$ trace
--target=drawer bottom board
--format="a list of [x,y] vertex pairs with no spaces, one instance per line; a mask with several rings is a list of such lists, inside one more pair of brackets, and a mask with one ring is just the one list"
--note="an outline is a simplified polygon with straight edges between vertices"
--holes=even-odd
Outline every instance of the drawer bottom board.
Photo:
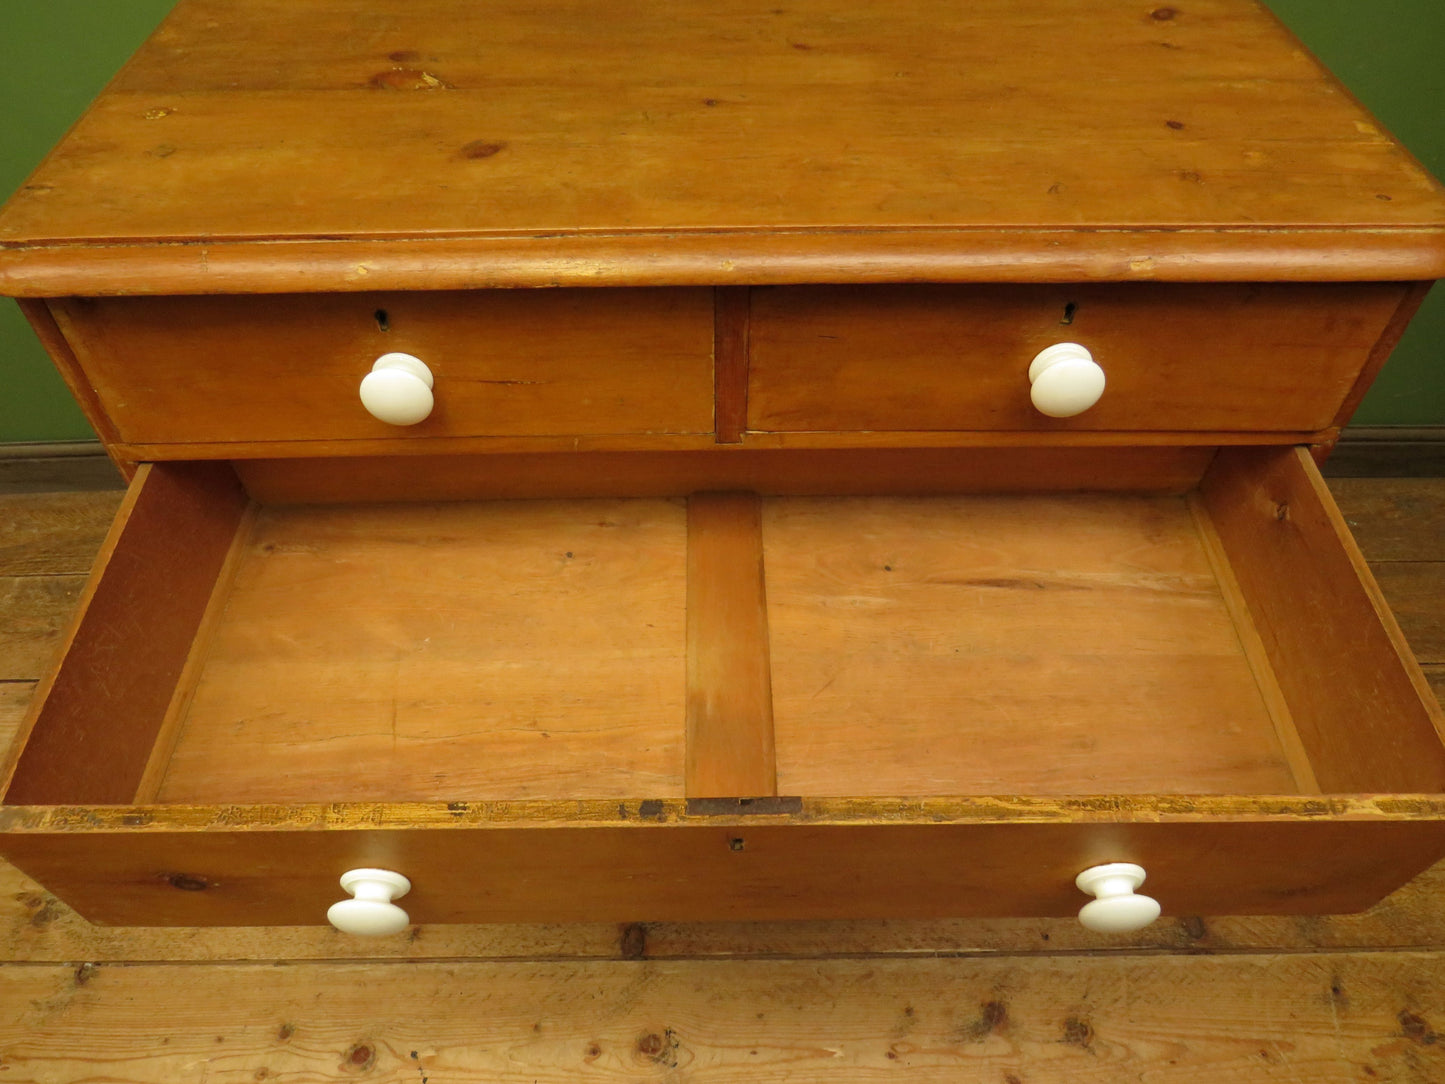
[[[218,584],[213,610],[172,710],[175,748],[153,766],[155,802],[483,800],[685,795],[687,528],[684,501],[637,499],[259,508],[242,527],[231,575]],[[1243,611],[1232,612],[1188,497],[1083,494],[914,498],[774,498],[761,502],[761,533],[779,793],[812,796],[1113,793],[1290,793],[1300,790],[1278,734],[1290,721],[1272,716],[1247,647],[1255,638]]]

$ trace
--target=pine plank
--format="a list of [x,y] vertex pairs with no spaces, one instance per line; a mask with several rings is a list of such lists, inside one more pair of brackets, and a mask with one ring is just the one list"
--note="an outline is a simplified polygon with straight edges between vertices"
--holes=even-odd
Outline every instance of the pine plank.
[[[685,21],[660,0],[626,6],[583,0],[544,12],[521,0],[479,6],[456,0],[313,4],[193,0],[179,9],[0,215],[0,237],[28,247],[0,254],[0,283],[31,296],[89,296],[123,282],[127,291],[236,290],[375,288],[380,280],[441,288],[596,281],[663,283],[683,264],[692,282],[821,281],[940,280],[962,249],[982,260],[971,274],[999,281],[1200,276],[1234,282],[1266,277],[1430,278],[1442,268],[1441,193],[1419,167],[1257,4],[1206,0],[1181,8],[1035,0],[1024,17],[1010,1],[838,5],[812,0],[771,8],[733,0],[692,7]],[[277,252],[276,238],[305,243]]]
[[[711,434],[713,427],[713,298],[710,290],[478,290],[459,292],[60,300],[49,306],[121,439],[137,443],[275,441],[418,440],[475,436],[584,436],[648,433]],[[432,367],[436,405],[427,419],[402,429],[374,419],[357,402],[356,386],[377,357],[392,350],[415,354]],[[209,358],[208,397],[194,395],[196,358]]]
[[1425,664],[1423,668],[1428,682],[1438,698],[1445,704],[1445,665],[1435,664]]
[[1440,953],[997,960],[500,963],[214,965],[202,969],[172,965],[20,967],[0,970],[0,1000],[14,1009],[0,1021],[0,1047],[14,1079],[335,1079],[360,1074],[378,1079],[486,1081],[490,1084],[560,1084],[588,1076],[697,1082],[750,1081],[765,1084],[821,1079],[848,1084],[903,1072],[912,1081],[982,1080],[1039,1084],[1154,1080],[1206,1082],[1437,1080],[1445,1073],[1445,990]]
[[689,498],[687,506],[687,623],[686,794],[696,798],[741,798],[777,795],[771,678],[760,499],[754,494],[700,494]]
[[15,738],[35,688],[35,681],[15,681],[0,679],[0,763],[6,760],[5,753]]
[[1385,561],[1445,561],[1445,477],[1428,478],[1329,478],[1329,487],[1357,542],[1373,566]]
[[117,467],[104,453],[96,442],[94,453],[8,457],[0,454],[0,495],[48,495],[62,492],[85,491],[124,491],[125,481]]
[[1105,793],[1288,793],[1296,786],[1184,498],[1076,495],[1067,497],[958,497],[927,500],[806,498],[769,500],[763,514],[780,794]]
[[0,676],[13,680],[36,680],[47,672],[61,646],[69,620],[86,582],[86,574],[77,575],[0,577],[0,611],[6,618],[0,625]]
[[6,786],[5,801],[15,804],[47,804],[69,800],[122,803],[132,800],[154,738],[238,521],[248,502],[230,468],[224,463],[143,464],[127,494],[97,558],[95,576],[85,581],[79,620],[70,625],[54,670],[42,676],[40,703]]
[[1367,912],[1355,915],[1182,917],[1166,919],[1145,930],[1102,940],[1071,919],[975,919],[611,924],[607,923],[417,925],[403,938],[349,939],[326,927],[214,927],[165,928],[92,925],[12,866],[0,861],[0,961],[33,962],[89,960],[98,962],[268,960],[428,959],[746,958],[767,957],[811,959],[830,957],[1030,956],[1075,953],[1140,955],[1179,952],[1198,954],[1285,953],[1399,949],[1445,951],[1445,864],[1441,862]]
[[[1097,940],[1069,920],[967,920],[899,922],[748,924],[661,924],[644,929],[609,926],[444,926],[419,928],[414,937],[381,944],[355,942],[322,929],[151,930],[95,927],[83,921],[10,866],[0,867],[0,958],[12,960],[185,960],[485,957],[502,958],[565,957],[787,955],[818,957],[852,953],[925,957],[941,953],[995,955],[1097,951]],[[1117,951],[1216,953],[1398,947],[1445,948],[1445,866],[1443,862],[1363,915],[1298,918],[1219,918],[1175,920],[1113,942]],[[1445,667],[1430,667],[1436,690],[1445,693]],[[0,686],[17,709],[24,685]]]
[[686,523],[682,503],[668,500],[536,501],[466,504],[398,504],[262,510],[245,550],[158,796],[162,802],[412,799],[669,796],[683,793]]
[[1413,652],[1422,663],[1435,664],[1445,663],[1445,560],[1410,562],[1383,562],[1373,566],[1375,577]]
[[119,491],[49,493],[30,495],[0,495],[0,576],[86,574],[122,499]]
[[[1318,782],[1326,792],[1370,792],[1433,793],[1445,786],[1445,753],[1440,744],[1440,728],[1445,724],[1399,628],[1306,448],[1246,452],[1222,449],[1201,484],[1200,496],[1228,553],[1304,745],[1309,752]],[[1353,680],[1364,673],[1370,681]]]
[[[1201,429],[1272,431],[1329,427],[1373,347],[1391,323],[1408,288],[1397,284],[1074,284],[1045,286],[805,286],[754,289],[750,321],[749,429],[758,431],[873,430],[1163,431]],[[1044,419],[1030,403],[1026,373],[1034,354],[1059,341],[1077,341],[1090,349],[1107,374],[1108,387],[1096,406],[1068,420]]]

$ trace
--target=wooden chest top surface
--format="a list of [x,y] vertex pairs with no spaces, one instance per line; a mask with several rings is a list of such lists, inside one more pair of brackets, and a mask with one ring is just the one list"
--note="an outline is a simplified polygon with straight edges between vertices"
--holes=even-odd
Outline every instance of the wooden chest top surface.
[[1242,0],[1165,2],[882,0],[713,0],[695,5],[513,0],[184,0],[0,215],[0,291],[18,295],[429,288],[510,285],[853,281],[1076,281],[1082,279],[1418,279],[1445,276],[1445,194],[1260,5]]

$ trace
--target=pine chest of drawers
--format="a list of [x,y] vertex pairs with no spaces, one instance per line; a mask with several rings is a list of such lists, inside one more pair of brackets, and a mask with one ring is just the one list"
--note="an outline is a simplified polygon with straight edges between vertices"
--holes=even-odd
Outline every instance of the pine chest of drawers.
[[1072,914],[1096,891],[1105,928],[1149,920],[1135,865],[1166,914],[1317,913],[1365,908],[1445,854],[1445,751],[1440,714],[1316,469],[1434,278],[1445,274],[1445,195],[1262,10],[1250,3],[932,3],[476,4],[450,0],[185,0],[0,215],[0,288],[21,303],[131,485],[54,674],[42,687],[4,777],[0,852],[95,922],[167,925],[324,923],[344,873],[364,917],[439,922]]

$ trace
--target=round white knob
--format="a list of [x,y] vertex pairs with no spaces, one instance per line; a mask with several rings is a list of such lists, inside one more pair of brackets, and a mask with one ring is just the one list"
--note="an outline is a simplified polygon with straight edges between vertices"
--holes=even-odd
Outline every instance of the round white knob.
[[360,398],[367,411],[379,420],[397,426],[413,425],[427,418],[433,409],[433,376],[427,365],[418,358],[407,353],[391,352],[378,358],[360,384]]
[[1088,868],[1077,876],[1076,885],[1081,891],[1098,897],[1081,907],[1078,920],[1087,928],[1097,932],[1128,932],[1142,929],[1156,920],[1162,911],[1156,899],[1134,892],[1145,881],[1146,873],[1142,867],[1129,863],[1110,863]]
[[1051,417],[1072,417],[1085,411],[1098,402],[1105,388],[1105,374],[1086,348],[1076,343],[1059,343],[1048,347],[1035,356],[1030,366],[1028,375],[1031,383],[1031,401],[1040,412]]
[[372,868],[349,870],[340,877],[340,884],[353,898],[334,903],[328,910],[327,919],[342,932],[363,936],[381,936],[398,933],[411,923],[407,912],[391,901],[406,894],[411,888],[410,880],[398,873]]

